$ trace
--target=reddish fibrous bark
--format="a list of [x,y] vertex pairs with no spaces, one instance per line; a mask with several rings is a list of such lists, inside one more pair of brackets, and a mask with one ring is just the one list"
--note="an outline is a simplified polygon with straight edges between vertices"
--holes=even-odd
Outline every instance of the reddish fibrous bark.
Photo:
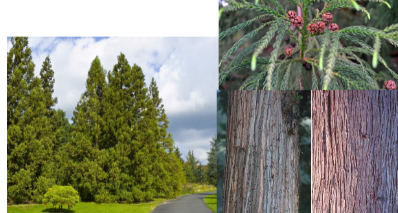
[[398,212],[398,91],[312,91],[312,203],[312,212],[321,213],[325,212],[336,213],[351,212],[384,213]]

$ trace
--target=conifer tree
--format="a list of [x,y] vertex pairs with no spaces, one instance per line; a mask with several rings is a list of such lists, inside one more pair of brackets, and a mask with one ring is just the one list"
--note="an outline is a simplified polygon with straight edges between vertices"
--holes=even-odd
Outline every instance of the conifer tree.
[[[113,106],[113,110],[109,111],[105,114],[106,124],[104,129],[109,142],[107,147],[114,147],[117,154],[115,161],[119,164],[113,164],[111,168],[110,178],[122,177],[125,184],[117,185],[111,185],[109,189],[119,199],[130,201],[135,201],[150,200],[156,193],[154,185],[155,178],[154,174],[155,168],[161,167],[158,163],[157,157],[159,146],[157,143],[159,132],[156,116],[156,112],[152,101],[147,95],[148,90],[145,85],[142,69],[136,65],[130,67],[124,54],[118,55],[118,62],[114,67],[113,71],[108,74],[109,88],[107,95],[107,107]],[[158,172],[163,169],[157,169]]]
[[185,165],[184,169],[186,173],[187,181],[191,183],[195,183],[197,181],[196,178],[196,166],[199,162],[195,157],[193,151],[189,150],[188,154],[186,157],[187,161],[185,164]]
[[153,102],[156,112],[156,117],[157,117],[160,134],[159,142],[161,142],[162,146],[170,152],[172,151],[173,147],[173,142],[171,134],[167,134],[167,130],[169,122],[166,114],[165,113],[164,105],[162,104],[162,100],[159,96],[159,93],[158,88],[154,79],[153,77],[150,85],[149,88],[149,94]]
[[183,160],[181,152],[180,152],[178,147],[175,147],[175,154],[177,158],[181,160],[182,163],[184,163],[184,160]]
[[99,145],[102,135],[101,127],[103,124],[103,102],[104,90],[106,90],[105,71],[102,66],[98,57],[96,57],[93,61],[91,65],[86,83],[86,90],[82,95],[80,100],[73,113],[72,139],[67,144],[64,150],[68,154],[71,161],[65,172],[67,178],[66,182],[72,183],[75,189],[77,189],[83,201],[84,200],[93,200],[98,190],[100,189],[102,181],[108,176],[98,164],[97,159],[100,153],[99,149]]
[[[180,190],[181,182],[184,182],[185,177],[182,170],[182,163],[178,159],[173,152],[174,147],[174,143],[173,138],[171,134],[167,132],[169,122],[163,105],[162,100],[159,96],[159,90],[153,77],[151,83],[149,87],[149,95],[155,108],[156,113],[156,117],[159,130],[159,136],[157,141],[161,146],[158,152],[158,160],[160,157],[161,166],[157,168],[161,171],[157,171],[162,174],[159,178],[163,181],[157,181],[154,183],[161,183],[158,187],[158,191],[165,193],[167,198],[171,197],[175,197]],[[164,169],[164,171],[160,170]]]
[[34,77],[34,63],[32,62],[31,51],[28,45],[28,38],[24,37],[19,37],[15,38],[11,38],[12,47],[7,54],[7,200],[19,203],[32,198],[32,190],[35,189],[38,178],[47,172],[52,170],[47,167],[51,164],[48,163],[52,156],[53,143],[50,137],[51,133],[50,125],[46,116],[47,110],[44,104],[45,100],[44,92],[40,78]]
[[196,175],[195,173],[196,182],[199,183],[204,183],[206,179],[205,169],[203,165],[202,165],[200,161],[199,164],[196,169],[195,171]]
[[103,135],[104,139],[100,147],[106,150],[101,153],[101,165],[108,174],[108,183],[104,189],[102,190],[103,194],[109,193],[114,195],[116,199],[131,202],[135,201],[135,198],[141,198],[141,191],[133,190],[132,184],[134,179],[131,175],[133,169],[131,160],[132,158],[132,152],[136,147],[132,147],[133,128],[135,128],[136,124],[133,119],[133,113],[128,111],[134,103],[134,97],[128,93],[129,88],[126,88],[123,84],[123,80],[131,71],[131,67],[123,54],[118,56],[118,62],[114,67],[112,71],[108,72],[108,87],[105,93],[105,99],[104,106],[105,106]]
[[158,157],[160,145],[156,142],[159,138],[159,129],[156,117],[156,112],[155,107],[151,99],[147,95],[148,90],[145,85],[144,79],[144,75],[141,68],[135,64],[134,64],[131,70],[133,79],[128,82],[133,82],[132,86],[133,90],[132,93],[137,101],[132,108],[138,122],[137,128],[134,129],[136,137],[134,142],[139,148],[137,153],[132,160],[135,162],[141,162],[133,166],[136,168],[133,173],[139,186],[143,192],[145,200],[151,200],[156,193],[156,187],[163,187],[165,183],[160,180],[160,178],[163,174],[164,170]]
[[213,185],[216,186],[217,182],[217,156],[216,143],[217,139],[215,135],[210,142],[211,146],[210,152],[206,153],[208,154],[208,182]]
[[45,106],[49,112],[45,115],[49,116],[55,113],[52,109],[57,103],[58,102],[56,97],[53,98],[52,95],[54,91],[54,85],[55,81],[54,76],[54,72],[52,69],[51,61],[49,57],[50,56],[47,56],[44,61],[40,72],[40,76],[42,81],[42,86],[44,91],[45,99],[46,97]]

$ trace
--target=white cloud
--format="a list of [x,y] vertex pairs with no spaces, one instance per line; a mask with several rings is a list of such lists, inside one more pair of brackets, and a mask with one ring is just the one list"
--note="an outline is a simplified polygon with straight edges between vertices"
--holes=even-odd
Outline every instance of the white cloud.
[[11,48],[12,47],[11,40],[8,40],[7,43],[7,51],[8,53]]
[[[50,56],[55,76],[54,95],[59,98],[56,108],[60,108],[67,112],[67,116],[70,118],[75,107],[85,89],[85,84],[89,68],[94,58],[98,56],[104,68],[110,71],[117,62],[117,57],[122,51],[131,65],[136,64],[142,68],[148,86],[153,76],[157,84],[169,119],[173,121],[173,116],[203,113],[213,114],[216,120],[216,99],[218,64],[218,38],[127,38],[123,37],[103,39],[96,42],[94,38],[73,38],[69,39],[49,38],[29,38],[29,45],[32,49],[32,55],[35,65],[35,74],[38,75],[46,55]],[[216,130],[209,135],[205,135],[201,129],[191,130],[196,131],[194,139],[189,133],[189,125],[195,121],[186,116],[185,125],[185,129],[174,128],[174,132],[170,132],[175,136],[176,144],[185,156],[189,149],[194,150],[195,155],[203,163],[207,161],[207,152],[210,148],[210,141]],[[11,48],[11,43],[7,41],[7,49]],[[173,123],[169,123],[171,128]]]
[[184,153],[183,158],[185,161],[188,151],[190,150],[194,152],[194,156],[202,162],[202,164],[207,164],[207,159],[208,157],[207,152],[209,152],[210,148],[210,143],[215,132],[211,134],[213,134],[213,135],[209,135],[209,131],[205,129],[181,129],[179,133],[179,138],[183,138],[185,140],[181,141],[176,140],[175,142],[179,149]]

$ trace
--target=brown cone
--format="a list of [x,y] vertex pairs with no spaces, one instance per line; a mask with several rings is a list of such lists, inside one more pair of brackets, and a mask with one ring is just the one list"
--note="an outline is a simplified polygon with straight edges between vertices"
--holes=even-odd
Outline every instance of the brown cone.
[[334,23],[332,23],[327,26],[327,27],[330,31],[335,32],[333,31],[338,31],[339,29],[338,25]]
[[397,88],[397,87],[394,81],[390,80],[386,80],[384,84],[387,90],[396,90]]
[[318,33],[322,33],[325,29],[325,23],[320,21],[316,23],[316,32]]
[[294,17],[296,18],[291,19],[291,24],[294,26],[298,27],[302,27],[302,26],[304,22],[302,17],[298,16]]
[[307,28],[308,30],[311,34],[315,34],[317,31],[317,27],[315,23],[311,23],[313,24],[309,24]]
[[287,45],[285,48],[285,55],[288,57],[292,56],[293,52],[293,47],[291,45]]
[[333,18],[333,15],[331,13],[327,12],[327,13],[322,14],[322,18],[324,22],[328,24],[328,23],[332,22]]
[[297,15],[295,11],[289,11],[287,14],[289,19],[293,19],[296,18]]

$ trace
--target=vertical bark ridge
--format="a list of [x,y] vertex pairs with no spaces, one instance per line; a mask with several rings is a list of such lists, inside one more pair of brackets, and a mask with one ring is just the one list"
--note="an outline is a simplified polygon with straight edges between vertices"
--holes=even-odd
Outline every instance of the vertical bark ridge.
[[299,165],[298,131],[292,134],[288,134],[289,129],[282,118],[281,106],[282,96],[286,93],[292,93],[295,98],[295,92],[291,91],[228,91],[227,133],[227,137],[224,178],[223,207],[223,212],[298,212]]
[[313,120],[312,133],[312,208],[314,212],[398,212],[398,132],[398,91],[312,91],[312,116]]

